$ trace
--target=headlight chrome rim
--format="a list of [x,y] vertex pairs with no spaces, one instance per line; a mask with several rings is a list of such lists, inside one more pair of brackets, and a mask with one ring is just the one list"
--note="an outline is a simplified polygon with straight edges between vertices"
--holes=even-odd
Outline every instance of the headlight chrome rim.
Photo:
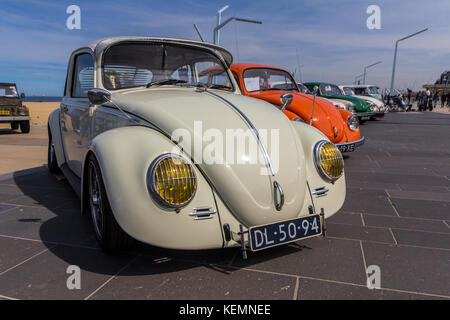
[[[344,169],[344,163],[342,154],[339,150],[334,144],[329,141],[325,140],[320,140],[322,141],[317,142],[314,148],[314,162],[317,170],[323,179],[328,182],[333,183],[337,180],[343,175]],[[336,165],[339,167],[336,169],[332,169],[331,174],[327,172],[326,168],[324,168],[322,160],[327,161],[332,161],[334,165]],[[324,160],[322,156],[321,149],[326,145],[332,148],[331,150],[333,155],[331,158],[327,156]]]
[[[165,153],[154,159],[149,168],[147,174],[147,185],[152,198],[159,204],[165,207],[177,210],[189,204],[195,196],[197,189],[197,177],[192,164],[183,157],[177,154],[169,153]],[[190,183],[193,189],[188,198],[182,201],[171,201],[171,195],[170,190],[167,199],[165,191],[168,186],[164,183],[170,184],[171,182],[173,188],[176,183],[176,187],[180,188],[180,183]],[[158,184],[157,173],[157,169],[163,164],[166,175],[164,176],[161,168],[160,175],[163,179],[162,180],[164,191],[164,198],[158,189],[157,182]],[[183,181],[180,181],[180,177],[169,177],[167,169],[171,171],[175,170],[177,176],[187,174],[187,177],[182,177]],[[182,162],[185,167],[183,169],[179,168],[175,165],[173,160]],[[175,200],[176,196],[174,192],[173,196]]]
[[[350,115],[347,120],[347,123],[350,130],[354,132],[358,130],[359,128],[359,122],[358,117],[354,116],[355,115]],[[356,121],[355,123],[353,122]]]

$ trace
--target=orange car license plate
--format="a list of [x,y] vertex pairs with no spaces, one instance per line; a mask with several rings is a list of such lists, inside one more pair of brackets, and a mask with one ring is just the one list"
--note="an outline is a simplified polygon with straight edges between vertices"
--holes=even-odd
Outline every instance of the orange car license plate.
[[8,110],[0,110],[0,115],[4,115],[9,116],[11,112]]

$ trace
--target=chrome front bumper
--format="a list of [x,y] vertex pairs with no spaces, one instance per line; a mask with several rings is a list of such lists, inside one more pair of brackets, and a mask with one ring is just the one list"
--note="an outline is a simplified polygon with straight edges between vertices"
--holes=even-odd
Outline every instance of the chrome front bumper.
[[365,140],[365,137],[362,137],[360,140],[349,142],[339,144],[335,144],[337,148],[342,152],[340,153],[348,152],[352,152],[356,150],[356,148],[364,144]]
[[30,117],[28,116],[0,116],[0,122],[6,122],[19,121],[23,121],[30,120]]
[[359,113],[353,113],[353,115],[357,117],[361,120],[369,120],[370,118],[371,117],[375,115],[375,112],[363,112]]

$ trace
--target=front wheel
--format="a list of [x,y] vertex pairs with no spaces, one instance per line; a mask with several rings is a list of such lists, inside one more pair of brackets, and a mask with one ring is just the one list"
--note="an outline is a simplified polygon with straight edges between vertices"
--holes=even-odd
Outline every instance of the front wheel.
[[14,121],[12,122],[11,123],[11,130],[15,130],[19,129],[19,122],[15,121]]
[[128,249],[134,242],[130,236],[124,232],[115,219],[107,197],[99,165],[95,157],[91,153],[88,165],[89,203],[90,211],[96,237],[101,247],[107,252],[114,253]]
[[29,133],[30,131],[30,122],[29,120],[26,120],[18,122],[20,123],[20,128],[22,133]]

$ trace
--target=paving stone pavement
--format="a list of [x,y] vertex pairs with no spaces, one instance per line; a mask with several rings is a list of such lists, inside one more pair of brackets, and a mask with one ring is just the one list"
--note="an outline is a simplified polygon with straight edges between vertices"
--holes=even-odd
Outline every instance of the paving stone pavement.
[[[361,133],[366,136],[366,143],[356,152],[345,157],[347,196],[343,208],[328,220],[327,238],[315,238],[250,254],[248,260],[242,261],[239,249],[196,251],[167,250],[138,243],[129,253],[118,255],[107,255],[100,250],[94,238],[89,217],[80,215],[79,201],[64,178],[50,175],[43,166],[20,172],[0,175],[0,299],[450,299],[450,115],[431,113],[393,113],[380,120],[363,123]],[[68,290],[66,285],[68,265],[78,265],[81,270],[81,290]],[[369,265],[378,265],[381,271],[381,289],[369,290],[366,285],[367,277],[366,270]],[[20,137],[0,133],[0,151],[5,153],[8,145],[20,146]],[[47,142],[41,136],[35,143],[45,146]]]

